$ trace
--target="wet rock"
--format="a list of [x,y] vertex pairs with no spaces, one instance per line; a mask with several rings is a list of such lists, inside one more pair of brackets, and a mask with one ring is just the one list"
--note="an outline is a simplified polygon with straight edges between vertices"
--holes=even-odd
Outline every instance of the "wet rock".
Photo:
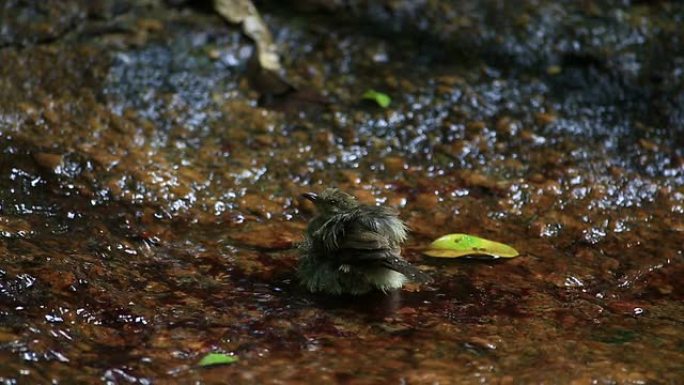
[[50,171],[55,172],[62,165],[63,159],[63,155],[59,154],[48,153],[42,152],[32,154],[34,159],[38,165]]
[[384,158],[383,162],[386,170],[391,173],[397,173],[404,170],[408,167],[405,162],[402,158],[394,156],[389,156]]
[[47,285],[57,290],[62,291],[71,291],[72,286],[77,283],[75,275],[71,272],[67,271],[62,271],[44,270],[37,275],[37,276],[42,283]]
[[25,3],[14,1],[9,1],[2,5],[2,23],[5,27],[0,35],[0,45],[23,45],[45,41],[53,40],[63,35],[74,27],[77,23],[83,19],[83,9],[76,1],[67,1],[53,4],[35,3]]
[[489,339],[475,336],[468,339],[466,343],[466,347],[470,349],[474,348],[480,351],[492,351],[497,349],[497,344],[493,341]]
[[243,231],[230,233],[230,238],[242,245],[259,249],[269,249],[276,250],[289,249],[295,247],[297,243],[302,241],[304,232],[305,225],[301,224],[288,223],[277,223],[255,224],[248,226]]
[[557,120],[557,116],[555,114],[551,113],[537,113],[535,117],[537,124],[542,125],[547,125],[552,123],[556,121]]
[[[9,12],[0,13],[0,41],[8,42],[0,52],[0,231],[12,235],[0,241],[0,297],[3,322],[12,326],[5,357],[9,382],[92,382],[93,378],[129,382],[220,382],[228,378],[240,383],[416,382],[470,383],[627,382],[677,382],[680,305],[682,194],[678,24],[682,8],[678,3],[521,2],[332,2],[335,22],[303,14],[301,26],[272,2],[260,2],[298,83],[315,88],[308,96],[319,109],[294,108],[285,114],[262,107],[243,76],[252,47],[232,28],[195,8],[169,9],[157,1],[118,10],[123,1],[70,2],[46,5],[9,1]],[[419,246],[448,232],[467,232],[514,244],[524,255],[509,261],[422,261],[436,280],[430,287],[362,300],[302,297],[293,274],[298,254],[296,246],[313,211],[297,194],[334,184],[359,195],[364,201],[399,206],[412,231],[406,257],[419,262]],[[200,354],[213,350],[237,352],[242,362],[208,371],[192,370]],[[357,97],[370,86],[391,91],[393,104],[386,110],[360,108]],[[639,336],[611,334],[609,343],[588,337],[602,324],[633,333],[637,316]],[[377,333],[376,322],[387,324],[391,333]],[[62,167],[59,179],[40,174]],[[31,378],[39,370],[51,378]],[[63,363],[50,349],[71,360]]]
[[30,224],[26,221],[22,219],[18,218],[13,218],[4,216],[0,216],[0,235],[6,238],[23,237],[29,236],[32,232],[32,228]]
[[421,210],[429,211],[433,211],[438,205],[440,201],[438,195],[434,193],[428,193],[421,193],[416,196],[415,201],[415,205]]
[[240,198],[240,207],[244,210],[254,214],[269,218],[280,213],[284,210],[283,203],[280,198],[275,198],[262,195],[249,193]]
[[506,186],[498,180],[483,174],[476,172],[466,171],[461,173],[463,178],[465,186],[476,187],[480,187],[491,190],[496,191],[501,191]]

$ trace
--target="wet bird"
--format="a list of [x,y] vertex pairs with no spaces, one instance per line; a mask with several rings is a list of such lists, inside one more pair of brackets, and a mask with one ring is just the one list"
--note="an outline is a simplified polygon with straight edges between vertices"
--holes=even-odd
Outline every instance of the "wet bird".
[[337,295],[344,294],[360,295],[373,290],[388,291],[401,288],[406,281],[425,282],[431,281],[429,276],[410,264],[401,257],[401,244],[406,240],[407,228],[398,217],[398,212],[391,208],[360,204],[355,197],[335,188],[328,188],[318,195],[313,193],[302,194],[305,198],[313,202],[319,214],[309,223],[298,268],[298,275],[301,282],[310,291]]

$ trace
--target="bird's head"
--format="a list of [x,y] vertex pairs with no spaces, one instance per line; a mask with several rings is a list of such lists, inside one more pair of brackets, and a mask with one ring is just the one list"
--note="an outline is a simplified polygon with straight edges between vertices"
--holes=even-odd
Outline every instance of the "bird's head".
[[355,197],[340,190],[335,188],[328,188],[319,194],[311,193],[306,193],[302,194],[303,197],[313,202],[314,204],[321,214],[326,215],[332,215],[342,213],[353,209],[359,206],[359,204]]

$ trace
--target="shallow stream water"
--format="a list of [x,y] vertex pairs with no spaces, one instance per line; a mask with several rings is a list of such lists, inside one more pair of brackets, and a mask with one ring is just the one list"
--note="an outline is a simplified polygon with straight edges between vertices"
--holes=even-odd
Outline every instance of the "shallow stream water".
[[[283,98],[259,98],[245,76],[253,44],[201,4],[74,0],[33,4],[11,0],[0,4],[0,382],[6,384],[79,383],[400,384],[680,384],[684,375],[684,41],[684,5],[678,2],[580,1],[431,1],[257,2],[284,55],[284,65],[298,92]],[[396,206],[412,231],[403,255],[435,278],[432,284],[358,298],[312,296],[299,287],[294,276],[299,241],[314,208],[299,195],[336,185],[367,203]],[[429,259],[417,251],[437,236],[456,232],[475,234],[515,246],[522,256],[507,261]],[[201,369],[196,363],[209,352],[225,352],[240,358],[232,365]],[[360,98],[370,88],[393,98],[386,110]]]

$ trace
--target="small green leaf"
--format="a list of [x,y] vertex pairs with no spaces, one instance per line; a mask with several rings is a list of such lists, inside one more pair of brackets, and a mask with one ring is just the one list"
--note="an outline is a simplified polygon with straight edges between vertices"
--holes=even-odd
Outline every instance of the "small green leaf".
[[379,106],[383,108],[387,108],[391,103],[391,98],[386,94],[370,89],[365,92],[362,97],[364,99],[372,100],[376,102]]
[[471,235],[465,234],[450,234],[441,237],[431,243],[423,253],[429,256],[443,258],[454,258],[471,255],[487,255],[496,258],[502,257],[505,258],[512,258],[518,256],[518,251],[507,245]]
[[239,359],[238,357],[221,353],[210,353],[205,356],[199,361],[198,365],[203,367],[210,366],[226,364],[230,364],[238,361]]

